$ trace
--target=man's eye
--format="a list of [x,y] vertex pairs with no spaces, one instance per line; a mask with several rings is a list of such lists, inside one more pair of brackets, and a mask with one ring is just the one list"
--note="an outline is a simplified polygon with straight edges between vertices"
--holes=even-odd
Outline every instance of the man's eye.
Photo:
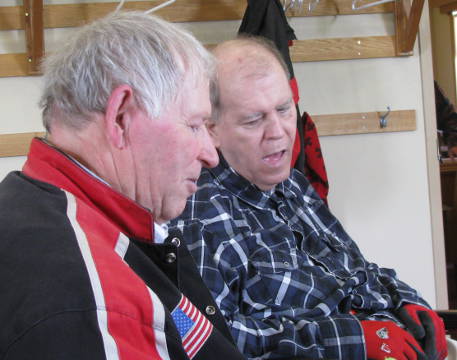
[[287,113],[290,109],[291,107],[289,106],[285,106],[287,107],[282,107],[277,109],[278,112],[282,114],[283,114]]
[[244,121],[244,125],[249,126],[253,126],[257,124],[261,121],[262,117],[260,114],[259,116],[255,116],[247,118],[245,122]]
[[249,125],[254,125],[259,122],[260,119],[256,119],[252,120],[245,122],[245,125],[251,126]]

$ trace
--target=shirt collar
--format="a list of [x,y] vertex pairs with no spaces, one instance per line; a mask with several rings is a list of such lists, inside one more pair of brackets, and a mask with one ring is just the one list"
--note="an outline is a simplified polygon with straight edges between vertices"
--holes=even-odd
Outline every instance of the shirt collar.
[[96,177],[72,160],[65,153],[35,137],[32,141],[27,160],[22,171],[27,175],[38,180],[49,183],[73,194],[93,208],[101,212],[119,227],[122,232],[129,236],[153,243],[154,236],[153,226],[153,214],[147,209],[142,207],[134,201],[110,187],[102,180]]
[[166,224],[162,224],[154,223],[154,242],[159,244],[164,243],[165,240],[168,236],[168,227]]
[[297,196],[292,190],[292,185],[289,178],[278,184],[272,189],[267,191],[263,191],[236,172],[227,162],[220,152],[219,154],[220,161],[217,167],[208,170],[217,180],[222,185],[235,196],[255,207],[260,209],[265,208],[268,204],[268,202],[275,201],[282,197],[287,198],[292,198]]

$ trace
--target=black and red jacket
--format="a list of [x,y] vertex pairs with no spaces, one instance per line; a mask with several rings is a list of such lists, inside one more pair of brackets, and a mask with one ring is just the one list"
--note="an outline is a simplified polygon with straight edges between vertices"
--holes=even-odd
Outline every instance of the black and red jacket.
[[244,359],[233,343],[229,332],[186,247],[181,245],[180,233],[171,234],[162,245],[154,243],[152,214],[92,176],[62,153],[38,139],[34,139],[23,172],[11,172],[0,184],[0,359],[59,359],[74,360],[123,359],[128,360],[157,359],[214,359],[222,355],[224,359]]

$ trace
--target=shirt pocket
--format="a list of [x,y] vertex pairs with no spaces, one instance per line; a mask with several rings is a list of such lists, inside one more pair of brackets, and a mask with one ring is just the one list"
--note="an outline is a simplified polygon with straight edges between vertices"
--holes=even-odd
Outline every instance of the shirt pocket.
[[341,279],[349,279],[354,273],[351,268],[352,261],[350,255],[351,254],[344,243],[333,236],[325,234],[320,234],[322,235],[308,237],[301,245],[301,250],[305,252],[312,260],[322,267],[329,273]]
[[273,249],[261,247],[249,257],[249,274],[245,290],[249,298],[257,304],[254,307],[258,310],[274,306],[279,305],[286,294],[288,290],[290,281],[294,272],[298,270],[296,249]]

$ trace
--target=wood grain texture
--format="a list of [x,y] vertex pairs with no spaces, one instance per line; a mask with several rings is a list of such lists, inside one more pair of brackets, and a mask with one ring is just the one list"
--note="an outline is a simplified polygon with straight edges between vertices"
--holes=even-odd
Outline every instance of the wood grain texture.
[[23,76],[28,76],[28,67],[27,54],[23,53],[16,54],[10,53],[12,54],[0,54],[0,77]]
[[[373,36],[371,37],[343,38],[322,39],[300,40],[296,40],[291,48],[291,57],[293,62],[358,59],[391,57],[395,56],[395,38],[391,36]],[[0,77],[15,76],[24,76],[28,75],[27,68],[27,54],[0,54]],[[216,44],[208,44],[206,48],[212,48]]]
[[444,14],[450,14],[454,11],[457,11],[457,1],[450,4],[444,5],[440,7],[440,12]]
[[[177,22],[211,21],[226,20],[237,20],[241,19],[246,8],[246,0],[178,0],[171,5],[159,10],[156,14],[170,21]],[[108,3],[58,4],[44,6],[44,28],[76,27],[105,15],[117,8],[117,1]],[[351,10],[352,0],[321,0],[313,11],[309,12],[305,3],[301,11],[291,10],[286,13],[292,17],[299,16],[312,16],[339,15],[370,13],[380,13],[393,12],[393,4],[389,3],[357,11]],[[0,8],[0,30],[24,29],[23,6],[5,6]],[[131,1],[125,3],[124,10],[147,10],[162,3],[162,0],[152,1]]]
[[[381,112],[356,113],[321,115],[313,115],[311,116],[318,129],[319,136],[341,135],[371,133],[405,131],[412,131],[416,129],[416,115],[415,110],[399,110],[390,112],[386,128],[380,128],[379,119]],[[0,157],[27,155],[30,142],[35,136],[44,136],[45,133],[35,132],[29,133],[7,134],[0,135]]]
[[37,75],[40,71],[41,60],[44,54],[44,39],[43,16],[43,0],[23,0],[24,6],[25,27],[27,51],[28,73],[30,75]]
[[374,58],[391,57],[395,56],[395,36],[373,36],[369,37],[339,38],[303,40],[294,41],[294,45],[291,49],[291,57],[294,62],[314,61],[335,60]]
[[395,2],[396,48],[397,55],[402,56],[400,55],[407,56],[412,55],[415,42],[419,29],[419,24],[423,9],[424,0],[412,0],[412,4],[409,0],[396,0]]
[[44,136],[44,133],[40,132],[32,132],[28,133],[6,134],[0,135],[0,157],[18,156],[22,156],[27,154],[29,149],[30,143],[33,138],[36,137]]
[[415,110],[398,110],[391,112],[387,118],[387,125],[384,129],[380,127],[380,117],[384,112],[351,113],[341,114],[319,115],[311,116],[316,125],[318,130],[319,136],[346,135],[353,134],[376,133],[406,131],[412,131],[416,129],[416,114]]
[[430,7],[436,8],[437,7],[441,7],[447,5],[453,4],[457,4],[457,1],[455,0],[430,0],[429,3]]

